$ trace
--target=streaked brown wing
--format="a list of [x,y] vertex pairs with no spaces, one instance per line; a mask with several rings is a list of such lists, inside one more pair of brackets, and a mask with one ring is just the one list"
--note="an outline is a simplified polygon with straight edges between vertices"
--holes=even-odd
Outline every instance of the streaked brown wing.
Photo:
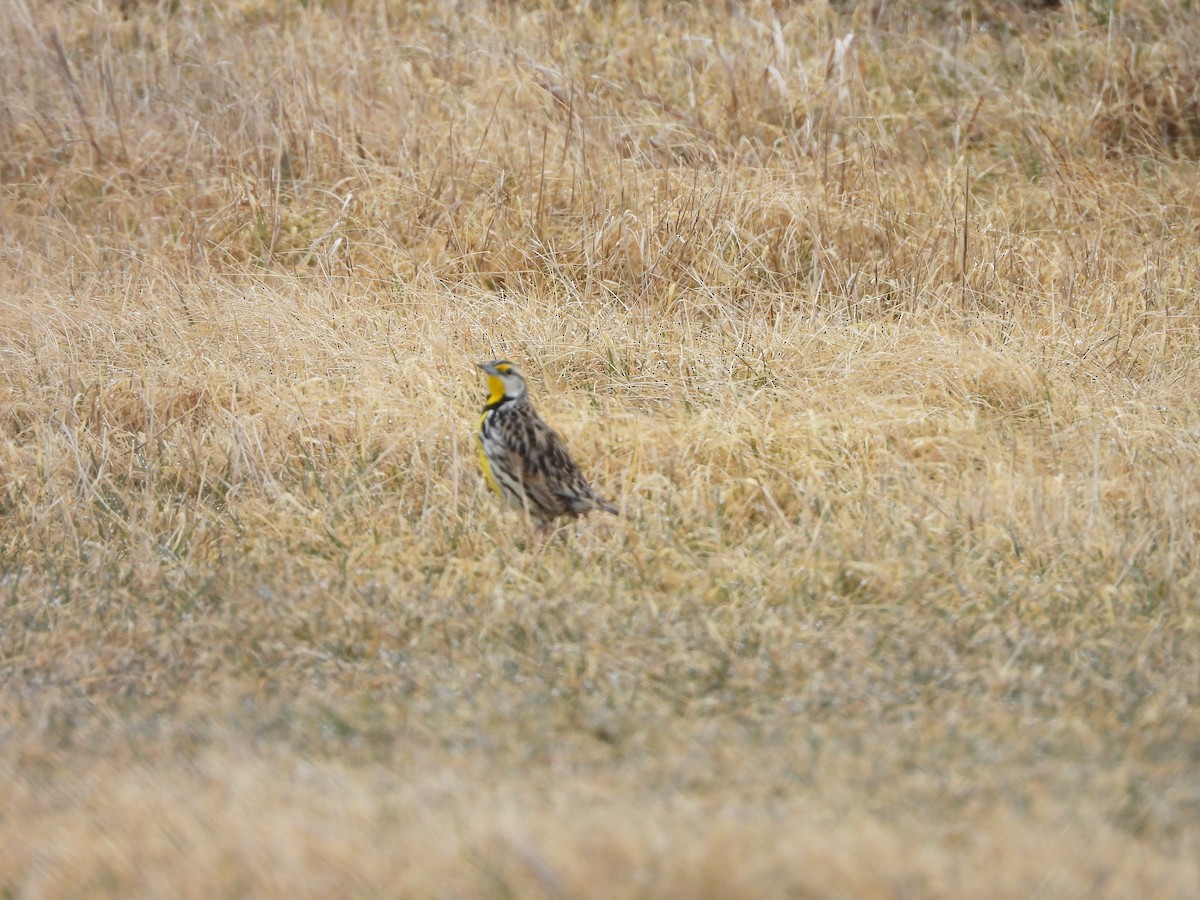
[[581,513],[594,507],[593,493],[585,478],[571,457],[561,437],[541,419],[531,405],[525,403],[497,419],[496,425],[508,454],[507,461],[521,482],[533,512],[546,518]]

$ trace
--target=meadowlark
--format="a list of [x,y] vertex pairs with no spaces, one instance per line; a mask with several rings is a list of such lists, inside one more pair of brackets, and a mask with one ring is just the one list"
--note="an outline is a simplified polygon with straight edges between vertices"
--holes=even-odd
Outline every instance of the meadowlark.
[[570,456],[562,438],[545,423],[529,400],[524,377],[514,364],[505,359],[476,364],[486,376],[489,393],[478,425],[479,455],[484,475],[491,488],[512,505],[523,510],[538,523],[540,533],[547,533],[555,519],[565,516],[576,517],[596,509],[618,515],[618,509],[595,492]]

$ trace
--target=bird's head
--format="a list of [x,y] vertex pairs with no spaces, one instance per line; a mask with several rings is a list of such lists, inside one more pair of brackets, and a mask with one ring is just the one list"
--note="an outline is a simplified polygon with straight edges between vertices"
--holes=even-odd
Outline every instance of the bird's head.
[[514,364],[506,360],[498,360],[490,362],[477,363],[477,367],[486,375],[489,392],[487,401],[489,405],[505,400],[516,400],[525,396],[527,391],[524,377]]

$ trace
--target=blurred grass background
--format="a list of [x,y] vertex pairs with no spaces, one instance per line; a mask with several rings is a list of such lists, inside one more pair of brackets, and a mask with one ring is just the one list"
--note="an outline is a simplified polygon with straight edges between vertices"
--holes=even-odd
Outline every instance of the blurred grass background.
[[[1165,2],[679,3],[426,2],[0,3],[0,889],[15,896],[411,895],[486,896],[1194,896],[1200,893],[1200,754],[1197,519],[1200,482],[1200,21],[1191,5]],[[539,405],[597,485],[627,516],[580,521],[543,547],[482,488],[471,434],[484,391],[471,363],[501,355],[519,362]]]

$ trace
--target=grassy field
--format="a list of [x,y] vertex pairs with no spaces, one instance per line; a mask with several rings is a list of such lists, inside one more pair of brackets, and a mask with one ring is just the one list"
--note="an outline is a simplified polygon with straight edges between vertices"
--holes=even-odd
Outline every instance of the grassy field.
[[[1200,47],[1200,10],[1168,0],[907,3],[429,2],[0,2],[0,896],[1195,897],[1200,894]],[[625,511],[566,525],[545,543],[483,488],[472,436],[485,391],[473,362],[504,355],[524,367],[536,402],[599,489]]]

